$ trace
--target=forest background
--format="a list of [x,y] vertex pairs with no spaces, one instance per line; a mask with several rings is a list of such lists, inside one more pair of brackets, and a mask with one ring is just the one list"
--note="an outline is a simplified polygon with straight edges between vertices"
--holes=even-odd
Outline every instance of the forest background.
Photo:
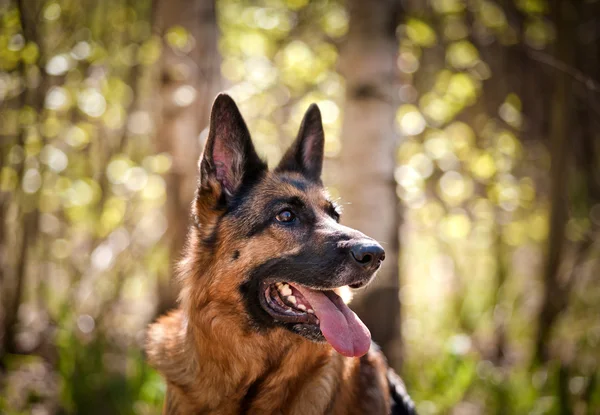
[[600,299],[598,238],[600,225],[600,0],[255,0],[0,0],[0,414],[159,414],[165,389],[161,377],[146,365],[142,349],[145,325],[175,304],[177,289],[170,279],[183,242],[211,103],[218,91],[227,90],[239,104],[260,153],[274,164],[296,133],[302,115],[312,101],[320,106],[326,131],[325,185],[344,207],[343,223],[365,231],[383,243],[389,256],[376,282],[358,294],[353,304],[396,369],[402,374],[421,414],[600,414]]

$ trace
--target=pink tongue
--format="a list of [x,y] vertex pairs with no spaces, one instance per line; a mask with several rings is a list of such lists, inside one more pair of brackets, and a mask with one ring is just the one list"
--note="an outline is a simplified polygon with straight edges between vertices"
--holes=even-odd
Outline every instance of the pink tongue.
[[325,293],[300,286],[295,285],[294,288],[298,289],[310,304],[315,311],[316,316],[319,318],[321,331],[332,347],[344,356],[353,357],[358,357],[366,354],[370,347],[371,341],[371,336],[369,330],[357,316],[343,301],[339,296],[331,291],[326,295]]

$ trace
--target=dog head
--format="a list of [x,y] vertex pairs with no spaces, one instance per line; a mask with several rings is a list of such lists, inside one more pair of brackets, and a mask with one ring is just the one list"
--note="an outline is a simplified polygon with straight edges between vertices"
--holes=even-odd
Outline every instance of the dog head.
[[196,225],[191,232],[187,255],[182,264],[185,273],[198,277],[187,285],[194,285],[210,302],[217,302],[228,308],[227,313],[247,319],[248,326],[259,332],[282,328],[316,342],[328,341],[339,352],[348,356],[358,356],[367,352],[370,346],[370,336],[366,327],[346,305],[334,290],[344,286],[359,288],[370,282],[384,259],[384,250],[377,242],[356,230],[340,225],[340,210],[329,197],[321,182],[324,142],[324,135],[319,108],[313,103],[306,112],[296,139],[272,172],[258,156],[245,123],[233,100],[228,95],[219,95],[214,102],[210,120],[210,131],[200,163],[200,176],[193,211]]

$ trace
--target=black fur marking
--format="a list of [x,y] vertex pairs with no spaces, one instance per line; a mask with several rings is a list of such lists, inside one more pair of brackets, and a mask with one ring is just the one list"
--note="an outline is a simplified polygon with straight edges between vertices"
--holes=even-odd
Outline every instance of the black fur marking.
[[271,210],[279,206],[284,207],[290,206],[299,209],[305,208],[305,205],[301,198],[296,196],[291,197],[277,198],[270,201],[267,205],[267,210]]
[[319,342],[325,341],[318,327],[306,324],[277,322],[261,305],[259,297],[264,295],[260,285],[264,281],[283,281],[292,282],[311,287],[328,288],[332,289],[347,284],[352,280],[365,277],[360,270],[356,272],[348,272],[347,262],[350,257],[345,249],[336,249],[337,241],[331,241],[318,244],[306,244],[304,249],[297,254],[273,258],[256,267],[250,272],[248,280],[240,286],[240,291],[244,304],[253,326],[258,330],[267,330],[276,326],[280,326],[311,340]]
[[343,284],[337,279],[343,271],[346,260],[350,257],[345,249],[336,249],[336,241],[330,241],[306,246],[298,253],[294,255],[287,255],[271,259],[253,269],[250,274],[250,279],[263,281],[276,276],[277,280],[293,282],[308,286],[323,288],[336,288]]
[[280,364],[281,360],[277,363],[271,363],[267,368],[263,374],[259,377],[250,385],[241,401],[239,412],[240,414],[244,414],[248,413],[251,409],[253,403],[258,396],[259,392],[264,388],[264,384],[269,378],[273,373],[277,372],[280,368]]
[[252,405],[268,376],[271,371],[270,369],[263,374],[250,385],[244,396],[241,401],[239,411],[240,414],[246,414],[251,409]]
[[260,280],[256,279],[251,279],[240,285],[239,290],[253,327],[259,332],[271,328],[275,327],[276,323],[270,315],[264,310],[260,304],[259,295],[265,295],[260,292]]
[[391,415],[417,415],[416,409],[414,404],[407,392],[404,383],[396,373],[390,368],[389,368],[386,375],[389,387],[391,402]]
[[288,177],[281,177],[282,181],[293,186],[304,193],[307,190],[310,185],[309,183],[303,180],[300,180]]
[[268,228],[272,223],[273,222],[271,217],[268,217],[260,222],[252,224],[252,225],[249,231],[245,236],[249,238],[258,235]]
[[270,279],[276,276],[278,280],[294,282],[310,286],[331,287],[342,285],[330,280],[326,277],[339,275],[342,262],[339,258],[326,258],[324,253],[317,252],[314,248],[308,247],[297,255],[286,256],[270,259],[252,270],[248,280],[240,286],[240,292],[249,315],[255,327],[259,330],[273,328],[276,324],[296,333],[317,341],[321,340],[318,335],[320,331],[314,334],[309,325],[278,322],[262,308],[258,297],[265,294],[261,291],[261,282]]
[[[390,403],[391,415],[417,415],[415,406],[407,391],[404,383],[400,377],[396,373],[393,369],[388,367],[386,378],[388,384],[391,402]],[[380,348],[375,342],[371,342],[371,349],[369,353],[374,352],[379,353],[384,360],[387,366],[387,361]]]
[[238,259],[240,255],[240,252],[237,250],[235,250],[232,256],[232,260],[234,261]]

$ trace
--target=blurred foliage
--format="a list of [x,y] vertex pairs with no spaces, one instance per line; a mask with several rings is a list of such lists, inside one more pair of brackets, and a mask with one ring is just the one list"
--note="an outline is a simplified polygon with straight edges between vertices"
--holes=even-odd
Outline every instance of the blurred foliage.
[[[500,5],[490,1],[431,1],[431,10],[420,4],[411,9],[413,16],[400,26],[398,67],[407,82],[400,90],[401,103],[397,115],[397,127],[405,139],[398,149],[397,190],[406,207],[403,230],[402,298],[404,306],[405,374],[422,414],[447,413],[511,413],[520,414],[597,413],[600,390],[597,384],[600,326],[589,318],[598,315],[594,271],[598,269],[598,249],[586,252],[576,292],[570,293],[569,305],[560,316],[550,340],[550,362],[538,362],[533,343],[540,326],[539,312],[544,286],[543,274],[550,227],[549,172],[550,163],[549,136],[531,137],[531,124],[537,122],[523,105],[523,97],[513,90],[520,83],[511,81],[510,65],[504,60],[516,58],[507,51],[547,50],[551,54],[556,31],[546,1],[534,1]],[[567,224],[567,240],[573,244],[592,228],[589,205],[581,209],[582,219],[573,216]],[[582,180],[593,182],[598,178],[588,177]]]
[[[168,225],[163,211],[167,195],[163,176],[171,167],[171,155],[155,152],[153,102],[158,96],[158,68],[163,46],[184,52],[194,46],[189,33],[180,25],[154,34],[151,1],[43,0],[18,3],[0,0],[0,240],[3,355],[0,370],[0,413],[159,413],[165,384],[145,363],[141,349],[144,327],[154,315],[156,279],[171,266],[163,235]],[[504,64],[515,48],[551,53],[559,35],[546,0],[488,1],[432,0],[428,2],[406,2],[406,15],[398,27],[399,104],[395,124],[402,141],[397,151],[396,190],[404,206],[401,271],[405,350],[404,376],[421,414],[455,413],[590,414],[600,411],[599,361],[600,337],[597,249],[587,255],[568,298],[568,304],[552,330],[549,361],[536,360],[534,341],[538,329],[546,249],[551,228],[550,169],[552,158],[548,135],[532,134],[531,123],[541,122],[527,115],[533,100],[502,80],[516,77]],[[335,194],[335,175],[350,167],[334,163],[344,140],[340,135],[345,82],[335,68],[349,23],[345,3],[331,0],[218,0],[222,73],[248,122],[260,152],[275,162],[294,135],[308,103],[318,102],[326,129],[327,180]],[[591,178],[577,168],[569,177],[572,206],[565,233],[570,244],[580,242],[600,224],[600,205],[584,191]]]
[[3,365],[9,370],[1,383],[0,413],[48,413],[60,408],[72,413],[156,413],[162,403],[160,378],[144,364],[142,353],[143,329],[153,312],[153,282],[157,273],[169,266],[164,247],[157,243],[167,226],[162,211],[166,195],[162,174],[169,168],[170,156],[152,152],[151,102],[156,84],[154,66],[160,56],[160,40],[151,34],[151,2],[96,1],[34,1],[21,3],[21,10],[11,2],[0,7],[0,102],[1,169],[0,178],[2,217],[2,302],[4,306]]
[[221,30],[220,49],[223,57],[222,72],[225,78],[233,84],[229,91],[239,104],[261,153],[271,162],[276,162],[295,134],[306,109],[310,103],[317,102],[321,110],[326,134],[326,156],[334,156],[339,152],[340,144],[341,113],[340,108],[344,92],[344,81],[335,68],[339,52],[337,47],[348,27],[348,13],[339,1],[313,1],[294,0],[234,1],[224,0],[217,3]]

